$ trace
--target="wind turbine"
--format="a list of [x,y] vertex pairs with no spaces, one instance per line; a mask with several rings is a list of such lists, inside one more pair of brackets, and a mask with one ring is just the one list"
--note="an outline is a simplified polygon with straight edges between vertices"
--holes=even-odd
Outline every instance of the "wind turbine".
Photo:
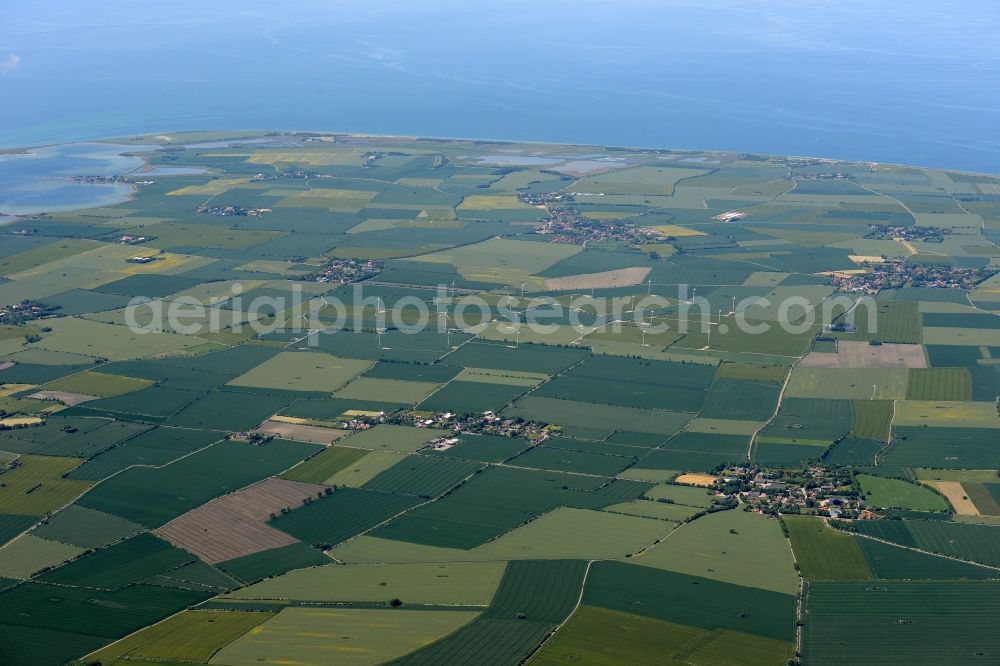
[[647,282],[647,295],[650,295],[651,293],[651,286],[652,280],[650,277],[649,280]]
[[381,342],[381,337],[383,333],[384,333],[386,329],[382,329],[376,328],[377,334],[377,345],[379,349],[383,349]]
[[523,299],[525,295],[526,282],[522,282],[521,285],[521,298]]

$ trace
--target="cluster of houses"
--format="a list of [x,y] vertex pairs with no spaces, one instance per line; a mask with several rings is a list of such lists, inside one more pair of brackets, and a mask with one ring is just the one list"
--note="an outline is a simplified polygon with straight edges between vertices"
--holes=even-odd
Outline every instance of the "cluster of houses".
[[874,224],[869,224],[869,232],[864,238],[881,240],[910,241],[914,240],[939,243],[943,241],[945,235],[950,235],[952,230],[938,227],[917,225],[909,226],[893,226]]
[[992,268],[963,268],[944,265],[915,263],[900,261],[880,264],[875,270],[860,272],[838,272],[830,274],[834,286],[841,290],[858,293],[875,294],[882,290],[906,287],[919,287],[961,289],[972,289],[999,271]]
[[751,465],[732,467],[723,472],[714,487],[717,496],[737,499],[755,512],[771,515],[808,513],[833,518],[858,519],[870,519],[878,516],[868,509],[849,471],[817,465],[809,467],[802,472],[793,473],[780,470],[770,470]]
[[123,245],[135,245],[147,242],[154,239],[152,237],[129,235],[127,234],[120,237],[117,242]]
[[200,214],[204,214],[222,216],[239,216],[260,217],[273,211],[268,208],[249,207],[230,205],[224,206],[199,206],[195,211]]
[[549,215],[535,231],[539,234],[552,235],[550,242],[557,243],[582,245],[588,242],[599,241],[614,241],[624,243],[633,248],[663,240],[662,234],[654,228],[638,226],[618,220],[591,220],[575,209],[564,207],[556,207],[549,210]]
[[378,260],[346,259],[335,258],[330,261],[319,271],[303,276],[302,280],[325,283],[355,283],[370,279],[381,273],[384,267],[384,263]]

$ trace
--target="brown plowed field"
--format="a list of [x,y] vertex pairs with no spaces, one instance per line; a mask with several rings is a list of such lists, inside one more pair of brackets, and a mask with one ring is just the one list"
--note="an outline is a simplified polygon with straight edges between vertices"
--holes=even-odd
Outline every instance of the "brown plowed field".
[[271,513],[279,513],[283,507],[295,508],[301,504],[303,499],[323,491],[326,486],[279,479],[268,479],[247,488],[214,500],[175,519],[155,531],[157,535],[211,563],[219,562],[294,543],[297,539],[266,524]]
[[927,368],[927,362],[920,344],[884,343],[880,345],[871,345],[867,342],[851,341],[839,341],[837,353],[821,352],[812,352],[804,357],[798,367],[829,368]]
[[267,420],[256,430],[258,432],[275,436],[281,438],[322,444],[326,445],[351,433],[351,431],[301,424],[290,423],[271,420]]

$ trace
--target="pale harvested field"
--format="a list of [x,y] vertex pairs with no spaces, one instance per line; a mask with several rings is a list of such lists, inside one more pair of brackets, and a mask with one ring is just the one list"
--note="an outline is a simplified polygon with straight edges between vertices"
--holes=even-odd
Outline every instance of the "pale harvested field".
[[279,479],[268,479],[250,487],[214,500],[175,519],[155,531],[157,535],[211,563],[215,563],[295,543],[297,539],[266,524],[271,513],[279,513],[282,508],[294,508],[302,504],[302,499],[322,493],[326,486]]
[[979,516],[980,512],[973,502],[967,497],[965,489],[960,482],[948,481],[937,481],[925,480],[920,482],[936,489],[944,495],[955,510],[956,514],[961,515]]
[[849,255],[849,259],[855,263],[860,264],[868,263],[877,264],[885,263],[886,260],[881,256],[875,255]]
[[564,290],[578,290],[594,288],[611,288],[638,285],[645,280],[651,269],[647,267],[634,267],[587,274],[581,274],[563,277],[546,279],[546,289],[557,291]]
[[[15,394],[35,387],[37,385],[31,384],[26,384],[8,383],[6,384],[0,384],[0,398],[5,398]],[[0,364],[0,370],[4,370],[14,365],[14,363],[9,361]]]
[[680,475],[674,479],[674,483],[706,487],[711,485],[718,480],[718,477],[712,475],[695,473],[688,473]]
[[15,416],[0,419],[0,426],[13,428],[17,427],[38,425],[44,422],[42,418],[34,416]]
[[701,236],[706,235],[705,232],[700,231],[679,225],[671,224],[654,226],[654,229],[667,236],[682,237]]
[[805,356],[798,367],[828,368],[928,368],[922,346],[918,344],[885,343],[875,347],[866,342],[848,341],[839,341],[837,353],[821,352],[812,352]]
[[58,401],[68,406],[76,405],[88,401],[100,399],[100,397],[91,395],[52,390],[43,390],[31,394],[27,397],[42,400],[53,400]]
[[284,422],[271,419],[266,421],[255,431],[281,438],[321,444],[328,444],[347,435],[350,431],[303,424]]

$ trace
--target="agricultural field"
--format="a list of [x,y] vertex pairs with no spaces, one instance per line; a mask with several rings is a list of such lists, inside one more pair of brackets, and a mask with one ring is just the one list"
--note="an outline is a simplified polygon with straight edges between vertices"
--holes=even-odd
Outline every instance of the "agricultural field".
[[868,580],[874,576],[855,537],[835,530],[817,518],[805,516],[786,516],[782,519],[794,552],[796,562],[803,577],[812,580]]
[[42,516],[70,503],[90,487],[90,482],[67,479],[63,476],[80,464],[81,460],[76,458],[23,455],[16,459],[19,465],[3,473],[0,488],[0,512],[7,514]]
[[1000,537],[995,525],[966,524],[935,520],[904,520],[902,521],[860,521],[852,526],[857,533],[893,543],[972,562],[988,565],[995,568],[1000,566]]
[[868,475],[857,475],[857,479],[860,484],[867,505],[877,508],[900,508],[918,511],[945,511],[949,508],[944,498],[925,487],[921,485],[898,479],[876,477]]
[[[124,138],[112,145],[152,147],[139,153],[149,168],[121,176],[131,199],[99,208],[5,218],[0,240],[0,427],[0,662],[15,664],[378,664],[654,663],[701,666],[855,663],[993,663],[1000,556],[1000,323],[997,179],[927,169],[742,154],[293,133],[219,131]],[[888,268],[903,282],[886,287],[879,274]],[[917,231],[943,240],[891,240]]]
[[294,607],[285,609],[217,652],[210,662],[235,666],[259,664],[285,664],[291,658],[298,664],[323,664],[332,659],[341,664],[369,664],[385,662],[413,651],[428,643],[448,635],[476,618],[477,612],[468,610],[437,610],[433,611],[317,608]]
[[504,562],[462,562],[456,563],[401,564],[389,565],[329,565],[294,571],[238,590],[222,597],[228,599],[257,600],[284,600],[314,602],[385,602],[393,598],[398,598],[408,604],[479,606],[488,606],[501,580],[506,566]]
[[[584,604],[626,612],[679,624],[709,629],[722,628],[786,642],[794,641],[794,629],[790,621],[794,616],[795,595],[731,584],[711,579],[619,562],[596,562],[591,567],[583,597]],[[725,614],[716,613],[720,602],[728,609]]]
[[794,595],[798,586],[793,564],[792,553],[777,521],[751,513],[739,511],[729,511],[710,514],[683,526],[659,544],[631,560],[634,564],[709,578],[730,583]]
[[[940,663],[988,664],[994,661],[997,646],[991,630],[998,620],[997,591],[996,582],[897,582],[874,585],[856,582],[817,582],[808,584],[805,597],[804,655],[811,664],[870,663],[893,664],[911,664],[918,661]],[[962,635],[961,646],[955,643],[955,635]]]
[[[187,611],[170,618],[164,622],[140,631],[123,640],[89,655],[88,659],[98,661],[119,659],[141,661],[207,662],[220,648],[272,617],[274,613],[255,611],[245,612]],[[183,636],[183,640],[177,640],[177,636]]]
[[267,479],[259,483],[224,496],[201,506],[173,520],[155,531],[158,536],[198,556],[202,561],[212,564],[291,544],[295,539],[266,525],[266,520],[284,510],[288,510],[324,494],[325,486],[278,479]]
[[341,359],[324,353],[305,353],[283,352],[256,367],[252,370],[228,383],[233,386],[281,389],[296,391],[309,391],[332,392],[369,367],[370,363],[352,359]]

